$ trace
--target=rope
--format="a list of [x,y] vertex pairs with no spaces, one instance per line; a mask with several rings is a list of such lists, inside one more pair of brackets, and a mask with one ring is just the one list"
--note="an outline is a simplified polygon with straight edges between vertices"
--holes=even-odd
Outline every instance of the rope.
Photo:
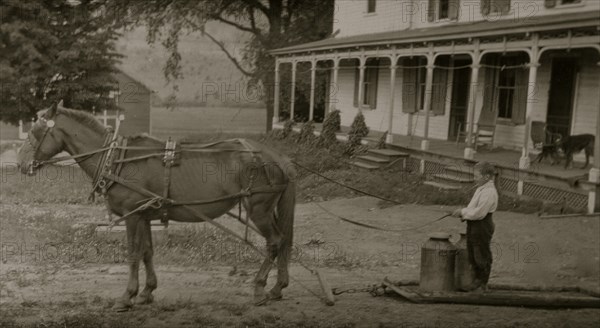
[[329,181],[346,188],[365,195],[376,198],[381,200],[390,202],[399,205],[404,205],[404,204],[392,199],[387,198],[367,192],[334,180],[315,171],[294,161],[292,161],[292,163],[304,169],[309,172],[322,178]]
[[387,229],[372,225],[348,219],[332,212],[328,210],[318,203],[313,203],[324,211],[333,216],[343,221],[362,227],[376,230],[380,231],[391,232],[403,232],[415,230],[419,229],[432,224],[436,222],[440,221],[445,218],[451,216],[450,212],[434,220],[418,226],[406,229]]

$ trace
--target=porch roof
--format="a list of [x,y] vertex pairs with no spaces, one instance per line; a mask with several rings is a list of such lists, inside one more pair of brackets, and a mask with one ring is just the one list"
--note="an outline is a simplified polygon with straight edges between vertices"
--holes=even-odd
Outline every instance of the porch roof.
[[357,46],[385,45],[393,43],[436,41],[469,37],[481,37],[506,34],[507,33],[527,33],[591,26],[600,26],[600,18],[597,12],[591,12],[540,16],[517,19],[507,19],[496,21],[480,21],[424,28],[368,34],[339,38],[332,38],[271,50],[270,54],[279,55],[322,50],[331,50]]

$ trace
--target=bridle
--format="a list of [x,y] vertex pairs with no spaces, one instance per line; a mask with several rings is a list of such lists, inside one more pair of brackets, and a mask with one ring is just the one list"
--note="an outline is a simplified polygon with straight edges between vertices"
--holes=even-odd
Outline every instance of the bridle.
[[[52,158],[53,154],[45,153],[41,147],[50,131],[55,125],[54,120],[41,117],[38,119],[45,124],[41,139],[39,141],[33,133],[33,128],[29,131],[27,140],[33,150],[33,160],[28,165],[28,174],[33,175],[36,169],[46,164],[51,164],[67,160],[74,160],[78,164],[83,161],[96,154],[107,151],[110,147],[108,145],[114,146],[113,132],[111,128],[107,128],[103,146],[101,148],[88,152],[76,155],[57,157]],[[50,159],[42,160],[37,159],[39,153],[46,155]],[[115,131],[114,136],[115,138],[117,133]],[[60,115],[57,112],[55,116]]]
[[44,161],[36,159],[39,152],[40,152],[50,157],[52,156],[40,149],[46,137],[52,128],[55,124],[54,120],[48,120],[44,117],[40,117],[39,120],[45,124],[45,125],[41,140],[37,140],[33,133],[33,127],[28,133],[28,137],[27,139],[29,143],[33,150],[33,159],[29,165],[29,173],[32,174],[36,168],[42,166],[44,163]]

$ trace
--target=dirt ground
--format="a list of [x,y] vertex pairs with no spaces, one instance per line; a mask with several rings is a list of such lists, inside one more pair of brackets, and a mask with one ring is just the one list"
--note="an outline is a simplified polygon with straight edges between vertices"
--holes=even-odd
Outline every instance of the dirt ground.
[[[63,327],[131,327],[135,326],[154,327],[490,327],[596,327],[600,322],[600,309],[559,310],[457,305],[415,305],[393,296],[372,297],[366,292],[339,295],[335,306],[326,306],[314,294],[321,295],[317,279],[297,264],[292,264],[291,273],[294,279],[285,291],[283,300],[259,307],[252,305],[252,280],[259,264],[249,261],[214,260],[203,263],[180,260],[177,253],[190,251],[173,247],[160,248],[156,261],[159,284],[153,305],[137,306],[129,312],[116,313],[111,310],[114,299],[123,292],[127,281],[127,269],[123,261],[67,261],[57,259],[56,235],[40,239],[38,220],[57,212],[67,213],[73,222],[89,222],[102,217],[102,207],[78,205],[35,205],[1,204],[0,235],[2,247],[0,273],[0,326]],[[443,231],[456,235],[466,227],[457,219],[447,218],[434,224],[407,233],[384,233],[347,224],[325,212],[313,203],[297,205],[295,244],[295,257],[322,269],[334,288],[361,288],[380,283],[384,277],[394,280],[417,280],[419,274],[420,246],[430,232]],[[543,220],[534,215],[500,212],[495,215],[494,260],[491,282],[543,286],[581,286],[598,289],[600,277],[600,223],[597,217]],[[367,223],[398,229],[414,227],[441,216],[448,207],[408,205],[380,208],[376,200],[363,197],[318,203],[334,213]],[[156,243],[162,243],[204,225],[174,225]],[[242,227],[230,219],[221,220],[241,233]],[[70,252],[91,254],[89,250],[79,248]],[[212,254],[218,249],[213,248],[206,252]],[[144,282],[142,269],[139,282]],[[240,258],[248,254],[232,254]],[[69,252],[60,252],[63,258]]]

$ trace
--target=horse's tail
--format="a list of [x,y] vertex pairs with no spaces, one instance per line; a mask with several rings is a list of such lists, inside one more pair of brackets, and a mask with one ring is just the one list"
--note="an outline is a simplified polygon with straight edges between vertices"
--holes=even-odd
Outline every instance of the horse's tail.
[[283,236],[282,243],[278,253],[280,263],[287,266],[290,256],[293,243],[293,231],[296,199],[295,181],[289,181],[280,198],[277,205],[277,225]]

